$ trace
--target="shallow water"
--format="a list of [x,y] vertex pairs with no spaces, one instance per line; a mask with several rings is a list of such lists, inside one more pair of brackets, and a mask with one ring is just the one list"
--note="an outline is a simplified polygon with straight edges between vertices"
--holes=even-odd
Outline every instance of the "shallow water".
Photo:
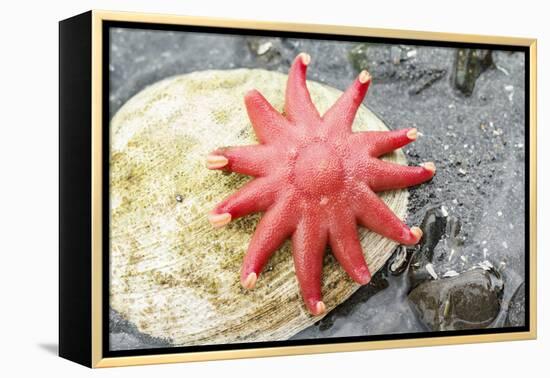
[[344,337],[362,335],[368,336],[373,335],[425,332],[427,329],[416,317],[407,299],[407,295],[410,287],[406,272],[397,277],[387,273],[388,266],[385,272],[381,273],[377,279],[384,280],[387,287],[379,291],[367,299],[363,297],[368,295],[363,288],[357,292],[340,308],[327,315],[323,320],[294,336],[293,339],[323,338],[330,337]]

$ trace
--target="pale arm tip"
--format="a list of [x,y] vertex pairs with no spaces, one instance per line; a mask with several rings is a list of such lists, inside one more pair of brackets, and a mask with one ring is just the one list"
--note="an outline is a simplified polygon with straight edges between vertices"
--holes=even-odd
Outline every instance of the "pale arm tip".
[[434,163],[432,162],[427,162],[420,165],[425,169],[429,171],[433,174],[435,174],[436,171],[436,167]]
[[253,272],[251,273],[249,273],[247,277],[241,283],[244,288],[249,289],[253,289],[255,286],[257,279],[257,274]]
[[410,230],[411,234],[415,237],[416,241],[415,244],[419,242],[423,235],[423,231],[418,227],[412,227]]
[[302,63],[306,66],[308,66],[311,61],[311,56],[308,54],[304,52],[303,52],[299,54],[299,58],[300,57]]
[[372,78],[368,71],[364,70],[359,74],[358,79],[361,84],[365,84],[371,81]]
[[211,153],[207,157],[206,165],[208,169],[219,169],[225,167],[229,163],[228,159],[224,156]]
[[312,312],[313,315],[317,316],[322,314],[325,313],[326,309],[326,306],[323,301],[318,301],[315,306],[315,307]]
[[231,214],[229,213],[215,214],[213,213],[208,216],[208,219],[212,226],[216,227],[214,228],[219,228],[224,226],[228,224],[231,220]]
[[407,137],[412,141],[416,140],[418,135],[418,132],[416,128],[411,128],[406,134]]

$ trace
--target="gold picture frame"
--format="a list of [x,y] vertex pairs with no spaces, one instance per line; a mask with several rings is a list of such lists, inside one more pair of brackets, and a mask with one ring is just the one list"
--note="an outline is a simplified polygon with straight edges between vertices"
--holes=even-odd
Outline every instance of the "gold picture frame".
[[[285,23],[137,13],[117,12],[94,10],[60,23],[60,92],[68,91],[74,77],[84,82],[83,93],[90,93],[84,99],[60,93],[61,157],[61,200],[60,262],[60,355],[64,357],[91,367],[107,367],[227,359],[411,347],[535,339],[537,334],[536,275],[537,169],[536,165],[537,81],[537,39],[383,29],[345,26]],[[529,126],[529,185],[529,218],[528,285],[529,325],[527,331],[468,335],[335,343],[246,349],[238,349],[109,357],[104,356],[104,301],[106,292],[103,283],[105,257],[103,227],[104,206],[103,201],[105,154],[103,150],[104,101],[105,82],[103,77],[104,27],[105,22],[122,22],[146,24],[176,25],[309,33],[425,41],[514,46],[525,48],[528,53],[528,85],[529,109],[525,111]],[[65,174],[70,175],[77,168],[63,165],[72,150],[64,145],[77,131],[67,131],[68,123],[82,120],[91,122],[76,136],[82,139],[82,143],[89,143],[89,171],[81,185],[86,192],[71,192],[63,186]],[[90,77],[82,78],[86,71],[69,73],[68,60],[73,59],[79,48],[90,49],[81,59],[88,62]],[[83,206],[90,218],[77,224],[73,222],[75,215],[66,208],[82,200],[87,197]],[[70,239],[71,227],[77,227],[88,236],[76,240],[78,234]],[[80,101],[80,113],[71,113],[66,108],[77,105],[70,101]],[[82,294],[81,302],[75,301],[77,290]],[[82,251],[83,256],[68,256]]]

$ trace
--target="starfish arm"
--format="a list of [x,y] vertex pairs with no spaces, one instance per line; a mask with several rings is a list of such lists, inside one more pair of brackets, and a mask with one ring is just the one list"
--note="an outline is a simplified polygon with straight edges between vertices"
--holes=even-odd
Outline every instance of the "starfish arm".
[[228,197],[215,207],[209,217],[210,222],[215,226],[223,226],[232,220],[252,213],[265,211],[275,202],[276,192],[273,178],[265,178],[263,177],[252,180],[236,192]]
[[398,218],[386,204],[369,188],[365,185],[357,187],[355,202],[355,214],[360,224],[374,232],[405,245],[414,245],[418,243],[422,234],[420,229],[415,227],[413,231]]
[[311,99],[306,83],[306,74],[307,66],[310,61],[310,55],[301,52],[295,59],[289,71],[285,99],[285,115],[289,120],[307,125],[317,124],[320,118],[319,114]]
[[245,104],[249,118],[251,122],[258,140],[262,143],[267,143],[281,136],[281,134],[286,135],[287,125],[288,121],[271,105],[259,91],[255,90],[250,90],[245,96]]
[[362,248],[358,237],[357,226],[353,214],[348,211],[335,212],[329,230],[329,240],[333,254],[339,263],[352,279],[358,283],[364,285],[371,281],[371,275],[364,257]]
[[353,123],[356,113],[366,94],[371,81],[370,75],[366,71],[362,71],[353,83],[325,113],[322,118],[323,124],[330,128],[333,131],[338,133],[343,132],[351,132]]
[[220,148],[214,151],[207,156],[207,168],[212,169],[223,170],[253,176],[262,176],[268,173],[273,154],[270,147],[263,145],[251,145],[247,146],[240,146]]
[[291,217],[286,216],[290,210],[290,206],[287,203],[281,202],[276,204],[266,212],[260,220],[257,226],[243,261],[241,272],[241,283],[245,288],[252,289],[255,285],[257,278],[272,255],[292,233],[295,227],[294,223]]
[[322,301],[321,282],[322,275],[323,257],[327,240],[327,233],[319,225],[317,218],[310,214],[301,219],[292,237],[292,245],[294,262],[296,274],[303,298],[307,308],[314,315],[319,315],[325,311],[325,305]]
[[352,139],[353,143],[359,147],[357,148],[366,148],[370,155],[374,157],[378,157],[387,154],[412,142],[417,139],[417,130],[414,128],[391,131],[369,131],[354,133]]
[[435,165],[430,162],[417,167],[400,165],[381,160],[375,159],[370,164],[371,175],[369,177],[369,186],[373,191],[378,192],[388,190],[401,189],[420,184],[429,180],[435,175]]

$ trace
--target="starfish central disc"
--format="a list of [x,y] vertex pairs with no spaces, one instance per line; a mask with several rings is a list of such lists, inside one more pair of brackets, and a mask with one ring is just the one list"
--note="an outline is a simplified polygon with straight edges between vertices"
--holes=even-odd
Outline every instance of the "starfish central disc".
[[342,161],[333,149],[325,144],[318,143],[314,143],[304,147],[298,151],[293,173],[294,183],[297,188],[311,195],[327,195],[335,192],[339,192],[343,184],[344,178],[344,173]]
[[362,285],[367,284],[371,277],[357,231],[358,224],[404,245],[414,245],[421,239],[422,231],[416,227],[410,228],[375,194],[382,191],[405,188],[430,180],[435,172],[435,164],[427,163],[417,168],[390,163],[379,158],[416,140],[417,129],[405,129],[385,132],[377,131],[353,132],[352,124],[370,83],[370,75],[363,70],[354,82],[324,114],[320,115],[312,101],[306,85],[306,67],[311,62],[308,54],[300,54],[294,61],[289,72],[285,97],[284,114],[279,113],[257,90],[251,90],[245,97],[245,105],[259,144],[251,146],[237,146],[218,149],[207,156],[207,168],[221,169],[256,177],[237,192],[224,199],[209,216],[210,223],[219,228],[234,219],[256,212],[264,212],[252,238],[241,269],[241,284],[251,290],[271,256],[287,238],[291,238],[295,270],[305,304],[312,315],[320,315],[326,310],[321,291],[323,260],[326,244],[330,244],[332,253],[353,280]]

